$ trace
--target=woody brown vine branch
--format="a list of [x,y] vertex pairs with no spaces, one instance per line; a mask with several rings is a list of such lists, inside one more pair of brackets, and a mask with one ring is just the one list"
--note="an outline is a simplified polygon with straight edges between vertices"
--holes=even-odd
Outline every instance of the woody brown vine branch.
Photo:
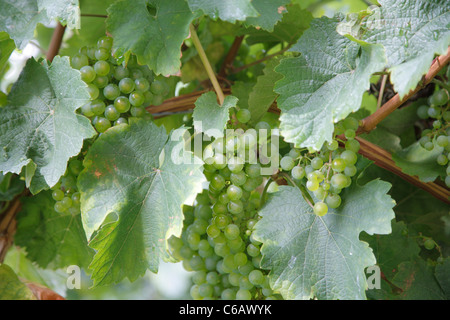
[[60,49],[62,42],[63,37],[65,32],[66,26],[64,26],[60,23],[58,21],[57,25],[54,30],[46,57],[47,60],[51,62],[53,59],[58,53]]

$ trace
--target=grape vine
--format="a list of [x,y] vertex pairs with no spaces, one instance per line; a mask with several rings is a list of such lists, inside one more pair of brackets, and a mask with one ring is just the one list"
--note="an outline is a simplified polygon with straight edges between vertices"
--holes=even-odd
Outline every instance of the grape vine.
[[[99,287],[106,287],[110,296],[131,294],[127,282],[149,284],[154,298],[166,298],[146,271],[158,274],[164,262],[178,262],[189,281],[188,289],[179,289],[177,299],[213,300],[368,299],[450,299],[450,242],[448,238],[450,191],[450,33],[447,27],[450,16],[450,3],[437,0],[379,0],[373,5],[368,1],[234,0],[232,9],[222,1],[170,0],[61,1],[57,4],[46,1],[0,0],[0,299],[66,299],[105,298]],[[74,290],[68,281],[56,285],[59,270],[83,270],[81,285]],[[16,63],[14,51],[25,54],[30,44],[38,53],[28,59],[13,81],[9,75]]]

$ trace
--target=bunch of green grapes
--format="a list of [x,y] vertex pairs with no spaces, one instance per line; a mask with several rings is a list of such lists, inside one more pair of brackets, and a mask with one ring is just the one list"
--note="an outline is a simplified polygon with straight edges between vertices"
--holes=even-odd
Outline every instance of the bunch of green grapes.
[[82,47],[78,53],[71,58],[71,66],[80,71],[82,80],[87,84],[91,101],[81,107],[81,113],[91,119],[92,123],[98,132],[102,133],[112,126],[128,122],[128,117],[143,117],[147,115],[145,106],[161,104],[169,91],[167,84],[163,81],[155,79],[154,74],[145,66],[139,65],[135,56],[131,55],[127,65],[121,64],[113,55],[111,50],[113,43],[112,38],[105,36],[98,40],[96,47]]
[[[310,153],[303,149],[292,148],[289,152],[281,158],[280,165],[282,170],[289,172],[296,183],[305,183],[307,189],[312,192],[317,200],[313,206],[314,213],[320,216],[327,214],[329,208],[338,208],[341,204],[342,200],[340,194],[342,190],[350,186],[352,182],[352,178],[357,172],[356,164],[358,160],[357,152],[360,148],[360,144],[355,138],[358,125],[358,120],[352,117],[349,117],[335,125],[335,138],[329,143],[325,144],[319,152]],[[345,135],[346,141],[340,141],[345,147],[339,147],[339,135]]]
[[66,172],[57,184],[51,188],[52,193],[52,197],[55,201],[54,208],[56,212],[61,213],[65,213],[67,212],[73,215],[76,215],[80,213],[80,193],[78,192],[77,183],[76,185],[77,178],[83,168],[82,162],[76,158],[70,160]]
[[195,299],[247,300],[254,299],[277,299],[281,298],[270,289],[267,271],[260,269],[261,254],[260,249],[261,244],[253,235],[254,226],[259,219],[258,210],[261,202],[262,192],[261,187],[265,181],[261,170],[263,166],[257,161],[253,161],[250,152],[257,142],[255,136],[242,131],[237,130],[232,134],[215,140],[204,149],[204,173],[209,183],[208,189],[198,195],[194,207],[184,207],[185,218],[183,231],[180,238],[172,237],[169,241],[172,253],[177,259],[181,260],[185,269],[193,272],[193,284],[190,290],[191,296]]
[[445,89],[438,89],[428,98],[428,105],[422,105],[417,110],[418,117],[424,120],[431,120],[431,127],[422,131],[421,137],[418,143],[426,150],[430,151],[438,147],[441,151],[436,160],[439,165],[446,166],[446,175],[445,182],[446,186],[450,188],[450,166],[449,162],[450,158],[450,125],[449,92]]

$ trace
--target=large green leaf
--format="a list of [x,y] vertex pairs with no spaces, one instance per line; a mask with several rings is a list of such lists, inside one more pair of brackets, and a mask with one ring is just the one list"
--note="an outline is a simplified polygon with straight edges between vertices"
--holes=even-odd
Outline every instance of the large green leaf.
[[289,0],[253,0],[252,3],[256,10],[258,11],[259,15],[258,17],[248,17],[246,20],[246,24],[252,26],[259,27],[270,32],[273,31],[274,27],[282,18],[283,14],[286,10],[285,5],[291,1]]
[[0,31],[6,31],[14,41],[16,45],[19,49],[23,49],[29,41],[29,40],[33,38],[35,28],[38,23],[46,24],[50,22],[45,10],[40,9],[36,1],[34,0],[2,0],[0,3]]
[[219,19],[233,23],[237,20],[242,21],[247,19],[247,17],[254,17],[258,16],[258,12],[252,4],[250,0],[187,0],[189,7],[192,11],[200,11],[214,19],[221,18]]
[[287,12],[282,16],[282,20],[277,23],[271,32],[263,29],[249,28],[243,31],[243,33],[247,34],[246,43],[250,44],[261,43],[267,43],[273,45],[279,43],[286,42],[289,44],[295,43],[302,34],[309,26],[312,19],[312,15],[309,11],[301,9],[299,5],[291,5],[287,7]]
[[450,43],[450,2],[439,0],[380,0],[381,7],[374,10],[371,16],[363,20],[361,27],[363,31],[361,39],[370,43],[382,44],[385,48],[390,73],[390,79],[401,98],[417,86],[423,75],[427,73],[435,55],[445,54]]
[[363,231],[369,234],[386,234],[391,232],[391,221],[394,217],[393,207],[395,202],[386,194],[390,188],[390,184],[379,180],[375,180],[363,186],[354,184],[342,193],[343,204],[337,209],[332,209],[323,217],[316,216],[309,205],[303,198],[298,188],[285,186],[280,186],[279,191],[271,195],[259,214],[263,217],[255,226],[255,237],[263,243],[261,251],[263,255],[261,266],[271,270],[269,275],[271,287],[286,299],[308,299],[316,297],[320,299],[364,299],[367,283],[364,269],[376,263],[375,257],[368,244],[359,240],[359,234]]
[[81,194],[83,223],[88,239],[98,230],[90,244],[97,252],[90,267],[93,271],[92,277],[95,286],[118,282],[126,277],[133,281],[144,274],[147,269],[157,272],[160,259],[170,259],[167,247],[167,240],[172,235],[180,236],[183,223],[182,205],[193,201],[197,193],[201,191],[205,179],[201,171],[201,161],[194,159],[190,153],[184,155],[191,161],[178,164],[177,149],[183,142],[169,140],[163,127],[158,127],[150,121],[141,120],[131,124],[111,128],[99,137],[89,150],[84,162],[85,170],[80,174],[78,182]]
[[80,16],[78,0],[2,0],[0,3],[0,31],[6,31],[14,41],[19,49],[23,49],[29,41],[33,38],[35,28],[38,23],[47,24],[56,18],[71,28],[80,28]]
[[393,154],[392,158],[395,162],[402,170],[406,174],[418,176],[420,180],[427,182],[431,182],[440,176],[445,176],[445,167],[438,164],[436,160],[440,153],[442,155],[442,147],[436,146],[433,150],[429,151],[425,149],[417,142],[408,147]]
[[14,272],[8,265],[4,264],[0,264],[0,300],[36,300],[36,298],[31,291],[25,284],[20,281],[18,277]]
[[15,239],[16,244],[26,249],[28,258],[44,268],[50,267],[54,269],[66,267],[70,265],[77,265],[81,267],[87,267],[91,261],[93,254],[93,250],[87,246],[87,241],[82,225],[80,213],[73,215],[67,211],[64,213],[58,213],[53,209],[55,202],[51,196],[51,192],[43,192],[33,197],[24,198],[22,202],[22,209],[17,218],[18,224]]
[[278,95],[273,91],[274,86],[276,81],[280,80],[283,77],[278,73],[273,70],[279,63],[279,59],[272,59],[267,62],[263,72],[265,73],[257,77],[257,81],[255,85],[249,95],[248,101],[249,109],[251,113],[251,123],[255,124],[262,118],[273,103]]
[[331,19],[326,17],[313,20],[310,27],[291,50],[303,53],[300,57],[284,59],[275,70],[285,77],[275,85],[275,91],[280,94],[277,100],[282,113],[280,117],[280,130],[286,141],[293,143],[298,147],[308,147],[316,150],[320,149],[325,141],[331,141],[334,127],[334,123],[346,117],[360,108],[364,92],[369,88],[371,75],[375,72],[382,70],[386,63],[383,46],[379,45],[358,44],[337,33],[336,28],[341,18],[340,16]]
[[80,15],[79,0],[37,0],[39,10],[43,10],[45,9],[49,18],[52,19],[57,17],[62,23],[70,28],[80,29]]
[[181,46],[183,42],[189,35],[189,25],[194,18],[194,16],[184,0],[173,0],[169,1],[159,0],[125,0],[117,2],[108,8],[107,29],[111,34],[114,39],[114,48],[118,49],[122,52],[130,50],[133,53],[137,55],[138,61],[142,64],[146,64],[157,74],[161,74],[165,75],[174,74],[179,71],[180,67]]
[[70,67],[69,59],[65,57],[61,58],[57,56],[49,66],[44,60],[43,65],[36,62],[33,58],[29,59],[18,80],[13,87],[8,97],[8,105],[0,109],[0,171],[5,172],[21,173],[23,167],[35,169],[34,175],[27,176],[31,181],[30,189],[32,193],[36,193],[45,188],[55,185],[66,170],[67,160],[80,152],[84,139],[92,137],[96,134],[88,119],[74,112],[90,99],[86,88],[86,84],[81,80],[80,73]]
[[0,32],[0,75],[2,74],[6,64],[11,54],[15,48],[15,45],[13,40],[9,38],[8,34],[5,32]]
[[236,106],[238,99],[235,97],[230,95],[226,96],[222,105],[219,105],[215,92],[211,91],[200,96],[195,103],[195,106],[193,114],[194,124],[194,129],[198,132],[203,132],[207,134],[211,137],[223,137],[226,126],[229,119],[229,109]]

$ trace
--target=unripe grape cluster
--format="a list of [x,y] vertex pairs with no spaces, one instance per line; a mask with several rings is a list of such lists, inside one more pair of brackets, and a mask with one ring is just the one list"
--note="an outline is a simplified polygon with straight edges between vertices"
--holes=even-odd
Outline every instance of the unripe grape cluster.
[[446,173],[445,182],[446,186],[450,188],[450,124],[449,93],[446,89],[442,88],[435,91],[428,99],[428,105],[424,104],[417,109],[417,114],[420,119],[424,120],[428,123],[430,123],[430,127],[422,131],[419,143],[423,148],[429,151],[439,148],[440,152],[436,160],[439,165],[446,167]]
[[[335,125],[335,138],[330,142],[325,144],[319,152],[309,152],[303,149],[292,148],[289,153],[284,155],[280,162],[280,166],[283,171],[289,172],[296,183],[304,183],[307,189],[314,194],[317,201],[313,204],[313,210],[316,215],[323,216],[328,212],[329,208],[337,208],[341,205],[342,201],[340,194],[342,190],[349,187],[352,182],[352,177],[356,175],[357,171],[356,164],[358,160],[357,152],[360,150],[360,144],[355,138],[357,129],[359,124],[357,119],[349,117]],[[345,141],[338,139],[338,135],[344,135],[346,139]],[[345,147],[338,147],[340,142]]]
[[[254,227],[259,219],[258,211],[262,194],[260,188],[263,184],[262,167],[259,162],[250,161],[251,157],[246,156],[245,150],[249,150],[258,142],[248,134],[237,131],[237,133],[228,135],[224,138],[218,138],[204,149],[204,173],[209,183],[208,189],[198,195],[194,207],[184,206],[185,218],[181,238],[173,237],[168,240],[173,256],[182,261],[185,270],[194,272],[192,279],[193,283],[190,292],[193,299],[249,300],[254,299],[280,299],[279,295],[274,293],[269,285],[268,272],[260,268],[261,258],[260,243],[254,236]],[[249,120],[244,116],[243,121]],[[237,150],[244,150],[243,154]]]
[[80,214],[80,194],[77,187],[77,178],[83,168],[82,162],[75,158],[69,161],[68,167],[65,173],[57,184],[51,188],[52,197],[55,201],[54,208],[56,212],[61,213],[69,213],[74,216],[75,215]]
[[71,66],[80,71],[82,80],[87,84],[91,101],[81,107],[81,113],[91,119],[92,123],[98,132],[102,133],[112,126],[128,122],[128,117],[143,117],[148,115],[145,106],[161,104],[169,92],[169,87],[164,81],[156,79],[154,75],[146,66],[138,65],[136,57],[132,54],[126,66],[113,56],[112,49],[113,42],[112,38],[105,36],[98,40],[96,47],[82,47],[78,53],[71,58]]

